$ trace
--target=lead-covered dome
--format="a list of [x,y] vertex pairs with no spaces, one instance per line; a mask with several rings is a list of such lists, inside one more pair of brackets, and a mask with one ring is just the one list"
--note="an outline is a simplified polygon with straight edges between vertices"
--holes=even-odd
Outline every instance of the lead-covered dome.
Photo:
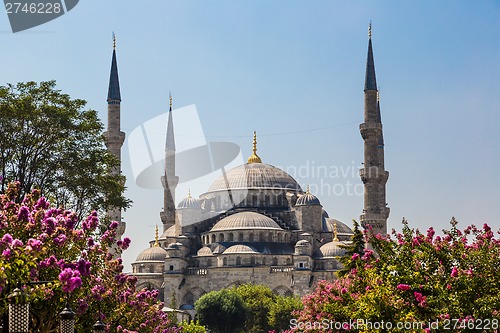
[[229,216],[224,218],[215,224],[214,227],[210,230],[211,232],[218,231],[232,230],[249,229],[267,229],[282,230],[282,228],[272,219],[264,215],[254,212],[241,212]]
[[228,254],[247,253],[258,253],[257,251],[249,246],[241,244],[237,244],[230,247],[223,252],[223,254]]
[[244,189],[282,189],[302,192],[300,185],[286,172],[278,168],[268,164],[260,163],[249,163],[234,168],[228,171],[214,182],[209,189],[208,192],[226,191],[229,189],[233,190]]
[[320,247],[320,250],[322,257],[326,258],[327,257],[340,257],[345,255],[346,253],[346,249],[345,249],[340,246],[344,244],[343,243],[339,241],[333,241],[325,244]]
[[298,206],[321,205],[319,199],[308,191],[303,195],[301,196],[297,199],[296,204]]
[[167,255],[167,251],[161,247],[159,246],[153,246],[144,250],[137,256],[136,261],[163,261]]
[[197,199],[193,198],[190,193],[189,193],[187,197],[182,200],[181,201],[178,205],[177,208],[180,209],[189,209],[187,208],[194,209],[199,209],[201,208],[200,203]]

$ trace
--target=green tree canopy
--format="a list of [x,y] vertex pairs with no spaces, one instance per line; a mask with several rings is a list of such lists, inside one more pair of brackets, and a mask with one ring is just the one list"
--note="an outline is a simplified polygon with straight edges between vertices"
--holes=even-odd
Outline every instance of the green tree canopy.
[[94,110],[84,110],[86,102],[81,99],[72,99],[67,95],[56,89],[56,81],[19,83],[15,85],[0,86],[0,132],[2,136],[0,142],[0,193],[5,192],[8,182],[19,181],[21,186],[19,197],[21,198],[35,187],[54,204],[75,211],[80,218],[88,215],[91,211],[96,210],[102,213],[109,207],[127,208],[131,203],[123,197],[124,187],[124,177],[120,175],[110,175],[107,171],[118,163],[117,159],[106,151],[103,134],[103,126]]
[[196,301],[195,308],[200,323],[215,333],[236,333],[241,331],[248,316],[248,309],[240,295],[237,294],[234,290],[226,289],[221,289],[223,290],[209,292]]
[[271,328],[268,322],[268,316],[274,303],[276,296],[268,286],[253,284],[244,284],[234,288],[234,291],[241,296],[243,300],[249,309],[249,316],[245,323],[244,328],[244,333],[253,333],[268,332]]

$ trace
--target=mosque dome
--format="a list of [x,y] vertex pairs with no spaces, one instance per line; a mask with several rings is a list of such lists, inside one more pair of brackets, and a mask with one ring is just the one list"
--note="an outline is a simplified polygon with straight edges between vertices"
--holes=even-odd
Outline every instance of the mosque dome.
[[197,251],[197,256],[212,256],[213,254],[212,250],[208,247],[203,247]]
[[305,240],[300,240],[294,245],[297,246],[308,246],[312,244],[309,241]]
[[338,257],[343,256],[346,254],[346,250],[340,246],[344,244],[343,243],[337,240],[338,241],[333,241],[325,244],[320,247],[320,251],[322,255],[322,257]]
[[223,254],[227,254],[246,253],[258,253],[258,252],[249,246],[240,244],[236,244],[238,245],[234,245],[226,249],[223,253]]
[[214,227],[210,230],[211,232],[218,231],[230,230],[249,229],[267,229],[282,230],[282,228],[272,219],[264,215],[254,212],[241,212],[229,216],[222,219],[214,225]]
[[249,163],[234,168],[226,172],[225,175],[220,176],[211,186],[208,191],[208,193],[212,192],[232,190],[251,189],[282,189],[302,192],[300,185],[288,174],[284,171],[274,166],[263,163]]
[[323,232],[334,232],[335,226],[337,229],[337,234],[340,236],[351,236],[354,234],[351,228],[344,223],[335,219],[328,218],[324,218],[323,221]]
[[296,202],[296,206],[303,206],[316,205],[320,205],[320,202],[318,198],[309,192],[309,188],[308,188],[305,194],[301,195],[297,200]]
[[177,208],[180,209],[185,209],[189,208],[194,209],[199,209],[201,208],[200,203],[199,201],[191,196],[190,192],[189,192],[187,197],[182,200],[178,205]]
[[171,225],[167,230],[166,229],[160,237],[160,239],[164,239],[170,237],[175,237],[175,225]]
[[159,246],[153,246],[144,250],[137,256],[136,261],[163,261],[167,255],[167,251],[161,247]]

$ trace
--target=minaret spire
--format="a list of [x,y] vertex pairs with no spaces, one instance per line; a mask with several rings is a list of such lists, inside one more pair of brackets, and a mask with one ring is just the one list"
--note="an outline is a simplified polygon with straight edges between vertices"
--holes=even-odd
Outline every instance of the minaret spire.
[[[118,70],[116,56],[116,38],[113,32],[113,49],[107,99],[108,105],[108,121],[107,130],[104,134],[108,151],[116,157],[120,162],[117,166],[109,171],[111,175],[121,175],[121,150],[125,137],[125,133],[121,131],[120,124],[120,118],[121,98],[118,74]],[[119,208],[111,208],[108,212],[108,216],[110,220],[119,222],[119,226],[116,237],[119,239],[123,234],[125,230],[125,222],[122,222],[121,211]]]
[[175,232],[176,236],[180,236],[181,232],[181,228],[176,217],[175,202],[175,192],[178,182],[178,178],[175,174],[175,156],[176,152],[175,143],[175,139],[173,121],[173,103],[172,94],[169,92],[169,105],[167,129],[165,151],[165,168],[164,170],[165,174],[161,178],[164,191],[164,210],[160,214],[163,225],[163,231],[165,231],[171,226],[175,225]]
[[389,174],[385,169],[384,162],[384,145],[380,107],[380,97],[376,82],[375,68],[373,54],[371,21],[369,27],[369,37],[364,92],[364,122],[360,126],[360,130],[364,143],[364,166],[360,171],[360,175],[364,185],[364,207],[363,212],[360,218],[362,224],[365,228],[370,224],[374,234],[378,234],[387,235],[387,221],[390,211],[386,203],[386,184]]

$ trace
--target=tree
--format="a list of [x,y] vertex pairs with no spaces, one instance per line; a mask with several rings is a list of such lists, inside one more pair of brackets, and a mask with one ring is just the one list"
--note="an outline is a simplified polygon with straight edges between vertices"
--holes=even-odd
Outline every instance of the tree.
[[195,307],[200,323],[216,333],[235,333],[240,332],[244,325],[245,321],[248,317],[248,309],[240,295],[239,295],[233,290],[223,289],[219,291],[213,291],[203,295],[195,303]]
[[179,326],[181,327],[182,331],[182,333],[206,333],[206,331],[204,327],[200,325],[198,321],[192,321],[189,323],[188,323],[185,321],[183,321]]
[[[481,229],[471,225],[462,231],[456,228],[457,222],[452,218],[452,229],[444,232],[443,236],[436,236],[433,227],[429,228],[425,234],[410,228],[405,220],[402,233],[393,232],[393,237],[372,236],[369,241],[377,252],[377,257],[371,249],[365,249],[362,256],[352,255],[353,267],[347,275],[332,282],[323,281],[319,283],[315,291],[303,299],[304,309],[298,313],[289,332],[329,332],[338,331],[336,324],[355,332],[409,332],[451,331],[455,332],[498,331],[500,322],[500,241],[486,223]],[[375,329],[366,323],[392,323],[392,329]],[[307,323],[314,323],[319,319],[327,321],[328,327],[307,327]],[[410,330],[408,327],[398,328],[397,323],[412,325]],[[365,324],[358,324],[361,319]]]
[[303,309],[302,302],[300,298],[296,296],[285,296],[277,295],[272,305],[268,314],[268,322],[270,327],[275,331],[280,332],[289,328],[290,326],[290,321],[293,317],[293,313],[297,312]]
[[57,206],[63,206],[76,212],[80,219],[96,210],[101,213],[106,211],[108,207],[127,208],[131,202],[123,197],[124,187],[124,177],[120,175],[110,175],[107,171],[118,165],[117,159],[107,151],[104,145],[103,126],[94,110],[83,110],[86,102],[80,99],[72,99],[67,95],[56,89],[55,81],[37,83],[33,82],[19,83],[15,85],[0,86],[0,131],[2,135],[0,142],[0,193],[5,192],[8,182],[19,181],[21,187],[18,198],[22,198],[34,188],[40,189],[42,194]]
[[269,331],[271,327],[268,322],[268,316],[275,301],[277,295],[273,293],[269,287],[263,285],[249,284],[242,284],[242,285],[235,287],[234,290],[242,298],[249,310],[249,315],[244,326],[244,331],[247,333],[256,333]]
[[113,245],[121,252],[130,245],[130,239],[114,240],[118,222],[112,222],[107,230],[98,235],[96,231],[99,223],[96,211],[80,222],[75,212],[52,206],[36,189],[19,201],[18,195],[22,185],[18,182],[8,186],[0,198],[0,314],[5,324],[8,311],[7,296],[11,294],[16,287],[20,286],[38,319],[33,325],[32,332],[49,333],[58,331],[58,315],[68,301],[77,314],[76,332],[91,332],[93,323],[99,318],[106,323],[108,332],[175,333],[179,331],[162,311],[163,303],[157,301],[158,290],[135,290],[136,277],[124,274],[121,259],[114,259],[108,251]]
[[365,246],[365,238],[362,232],[359,227],[359,223],[355,220],[353,220],[353,233],[352,242],[345,245],[340,246],[346,250],[345,255],[341,259],[342,264],[344,265],[344,269],[341,270],[337,273],[341,276],[345,275],[351,271],[351,269],[355,267],[355,261],[351,260],[353,256],[362,256],[364,252]]

